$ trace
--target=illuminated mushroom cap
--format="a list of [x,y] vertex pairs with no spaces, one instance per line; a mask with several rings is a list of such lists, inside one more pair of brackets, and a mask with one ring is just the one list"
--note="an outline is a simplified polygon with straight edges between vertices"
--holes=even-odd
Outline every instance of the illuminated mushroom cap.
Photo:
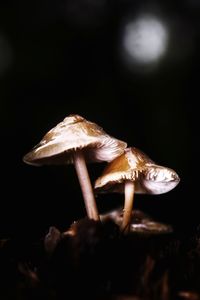
[[142,186],[147,193],[156,194],[162,194],[167,192],[175,188],[180,181],[180,179],[177,173],[172,169],[165,167],[153,164],[147,168],[144,172],[142,179]]
[[157,165],[144,153],[140,150],[134,147],[130,147],[125,149],[124,153],[122,154],[110,163],[107,166],[104,170],[102,175],[96,180],[95,185],[95,190],[97,193],[106,192],[124,192],[124,185],[125,181],[134,181],[135,185],[135,193],[154,194],[161,194],[169,191],[175,187],[178,183],[180,181],[179,177],[174,170],[161,166]]
[[73,163],[73,152],[77,150],[81,150],[83,151],[86,162],[92,162],[111,161],[123,152],[127,145],[126,143],[110,136],[100,127],[96,124],[89,121],[78,115],[70,115],[47,133],[37,145],[28,153],[23,157],[23,161],[33,165]]

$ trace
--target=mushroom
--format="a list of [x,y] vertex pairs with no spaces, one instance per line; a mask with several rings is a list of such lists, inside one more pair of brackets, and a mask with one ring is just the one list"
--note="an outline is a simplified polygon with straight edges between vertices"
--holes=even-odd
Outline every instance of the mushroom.
[[76,114],[72,114],[68,116],[61,122],[47,133],[37,145],[28,153],[23,157],[23,161],[28,164],[34,165],[57,164],[69,164],[74,163],[82,192],[88,217],[95,220],[99,220],[99,216],[97,208],[93,190],[87,168],[86,162],[100,162],[105,161],[109,162],[121,154],[122,154],[127,145],[126,143],[110,136],[100,127],[96,124],[91,122]]
[[116,192],[125,193],[125,198],[123,218],[121,226],[121,230],[125,233],[129,232],[131,218],[132,214],[134,197],[134,193],[153,194],[160,194],[165,193],[171,190],[179,183],[180,179],[176,172],[173,170],[156,164],[144,153],[140,150],[134,147],[130,147],[125,149],[124,153],[122,154],[107,165],[102,174],[95,182],[95,190],[97,193],[104,192]]

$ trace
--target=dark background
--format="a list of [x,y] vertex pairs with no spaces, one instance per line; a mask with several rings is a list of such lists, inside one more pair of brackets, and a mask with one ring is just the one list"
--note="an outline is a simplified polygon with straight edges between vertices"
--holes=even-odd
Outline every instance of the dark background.
[[[22,158],[34,145],[38,143],[45,133],[71,113],[79,114],[103,127],[106,132],[146,152],[153,160],[162,165],[170,167],[177,171],[181,179],[180,184],[171,192],[157,196],[135,195],[135,207],[148,213],[157,219],[171,224],[183,231],[197,226],[199,222],[198,197],[199,182],[198,161],[199,156],[198,145],[199,134],[198,127],[199,111],[197,107],[199,98],[200,36],[200,5],[198,0],[167,1],[83,0],[65,0],[31,1],[2,1],[0,5],[0,109],[1,169],[0,236],[19,235],[31,236],[45,233],[51,224],[65,230],[73,221],[85,216],[85,210],[77,178],[73,166],[63,166],[33,167],[23,163]],[[143,65],[127,65],[121,55],[120,46],[123,27],[127,20],[145,12],[157,15],[170,27],[170,43],[165,55],[158,65],[150,70]],[[123,195],[102,195],[97,198],[97,204],[101,214],[123,204]],[[92,164],[88,167],[93,183],[103,170],[104,164]]]

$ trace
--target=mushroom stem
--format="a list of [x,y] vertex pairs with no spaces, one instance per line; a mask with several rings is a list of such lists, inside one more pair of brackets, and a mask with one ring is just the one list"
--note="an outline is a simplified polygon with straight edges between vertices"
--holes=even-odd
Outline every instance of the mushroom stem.
[[130,181],[126,180],[128,181],[125,181],[125,188],[124,186],[125,192],[125,202],[124,207],[123,218],[121,226],[121,231],[125,233],[126,235],[129,231],[130,229],[130,224],[132,213],[133,203],[134,199],[134,195],[135,187],[134,182]]
[[82,152],[80,151],[76,151],[73,156],[74,163],[77,174],[82,192],[85,205],[88,217],[91,219],[98,220],[96,221],[100,220],[97,208],[93,190],[88,172],[84,156]]

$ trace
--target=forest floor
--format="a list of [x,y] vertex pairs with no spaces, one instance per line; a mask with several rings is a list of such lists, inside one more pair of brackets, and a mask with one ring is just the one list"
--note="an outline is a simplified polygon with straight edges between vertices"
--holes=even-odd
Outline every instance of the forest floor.
[[160,300],[183,299],[200,300],[200,231],[199,227],[189,234],[182,234],[173,230],[171,226],[155,222],[140,211],[136,211],[133,216],[131,232],[126,235],[120,232],[119,227],[121,220],[121,212],[117,210],[101,217],[101,223],[85,218],[73,223],[67,231],[61,233],[58,228],[52,226],[44,237],[37,240],[10,238],[0,240],[0,300],[7,300],[13,299],[22,300],[43,299],[50,300],[71,299],[116,300]]

